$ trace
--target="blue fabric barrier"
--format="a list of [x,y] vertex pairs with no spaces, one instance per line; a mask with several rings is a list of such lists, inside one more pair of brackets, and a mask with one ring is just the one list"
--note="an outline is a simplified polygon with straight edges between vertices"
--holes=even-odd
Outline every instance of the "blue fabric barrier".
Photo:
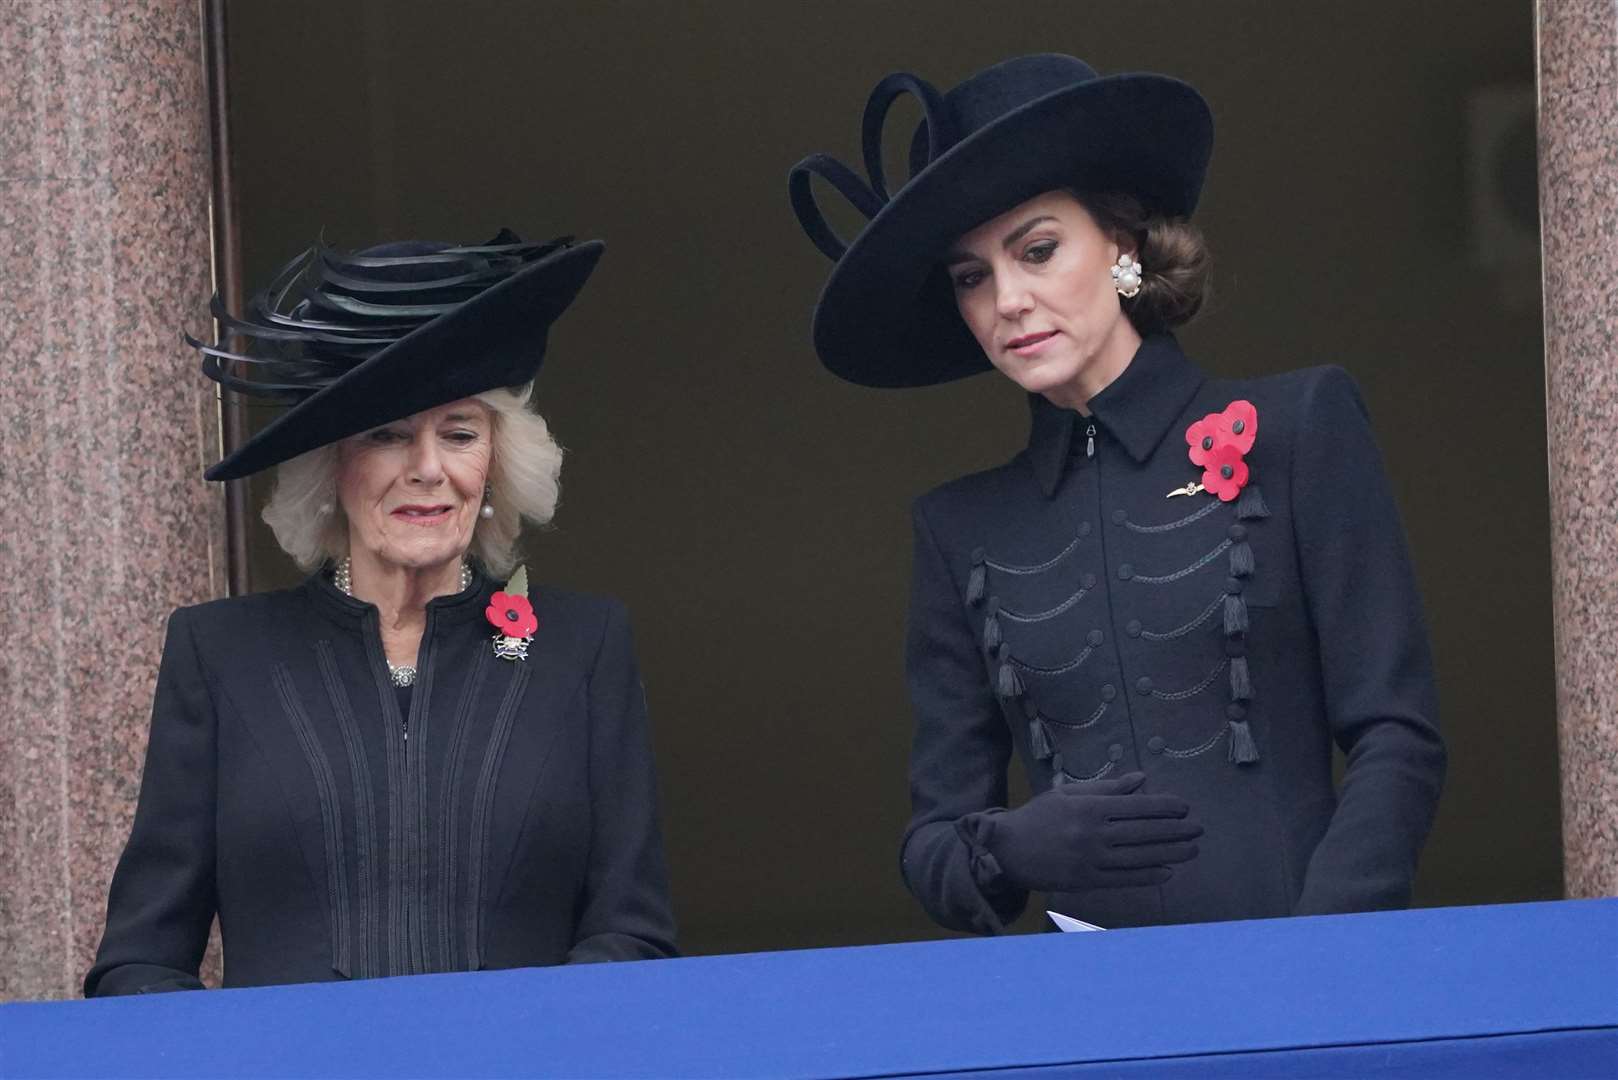
[[1618,899],[1447,909],[771,953],[100,1000],[0,1006],[0,1077],[556,1076],[579,1077],[885,1077],[896,1076],[1289,1078],[1294,1077],[1618,1077],[1618,905]]

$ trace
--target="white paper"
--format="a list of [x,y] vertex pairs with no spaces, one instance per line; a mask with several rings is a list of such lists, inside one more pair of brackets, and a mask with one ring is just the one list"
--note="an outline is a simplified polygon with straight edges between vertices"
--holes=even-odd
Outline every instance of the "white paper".
[[1060,930],[1065,933],[1072,932],[1083,932],[1100,931],[1104,928],[1052,911],[1047,910],[1047,915]]

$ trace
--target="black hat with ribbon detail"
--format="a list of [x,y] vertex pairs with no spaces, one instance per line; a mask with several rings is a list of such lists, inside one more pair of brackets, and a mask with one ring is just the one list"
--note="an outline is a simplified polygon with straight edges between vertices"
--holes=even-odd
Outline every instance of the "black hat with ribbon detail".
[[532,380],[544,359],[548,328],[574,300],[605,248],[599,241],[574,243],[570,237],[534,244],[504,230],[487,244],[467,246],[417,241],[389,243],[347,255],[318,244],[285,266],[266,289],[253,296],[242,319],[230,315],[216,294],[211,309],[224,337],[245,339],[243,353],[185,338],[202,353],[202,373],[229,389],[291,407],[205,473],[207,480],[237,479],[346,437],[452,401]]
[[[939,261],[951,245],[970,229],[1042,193],[1063,188],[1133,194],[1151,211],[1171,217],[1189,216],[1197,202],[1212,149],[1212,115],[1198,91],[1173,77],[1147,73],[1100,76],[1084,62],[1066,55],[1042,54],[1011,59],[977,73],[944,94],[913,74],[895,73],[880,81],[868,100],[863,119],[863,154],[869,182],[827,154],[811,154],[789,172],[789,193],[797,218],[815,245],[836,263],[817,304],[811,329],[816,350],[827,369],[850,382],[877,387],[925,386],[973,375],[991,366],[958,314],[950,281]],[[924,115],[911,143],[909,180],[889,198],[882,163],[882,131],[891,103],[907,92],[919,101]],[[812,175],[827,181],[870,221],[847,245],[825,221],[810,186]]]

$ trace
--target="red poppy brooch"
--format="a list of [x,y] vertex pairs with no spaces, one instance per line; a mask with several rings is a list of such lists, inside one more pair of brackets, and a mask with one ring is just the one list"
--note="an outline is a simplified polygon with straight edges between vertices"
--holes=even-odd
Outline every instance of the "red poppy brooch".
[[1190,495],[1205,491],[1226,502],[1234,501],[1251,480],[1251,471],[1244,458],[1254,445],[1258,428],[1257,409],[1245,399],[1231,402],[1221,413],[1212,413],[1188,426],[1185,434],[1191,463],[1204,471],[1201,480],[1169,492],[1167,496]]
[[538,628],[538,621],[527,595],[528,586],[525,566],[519,566],[502,590],[494,593],[485,611],[486,618],[496,629],[493,639],[495,656],[507,660],[527,660],[527,647]]

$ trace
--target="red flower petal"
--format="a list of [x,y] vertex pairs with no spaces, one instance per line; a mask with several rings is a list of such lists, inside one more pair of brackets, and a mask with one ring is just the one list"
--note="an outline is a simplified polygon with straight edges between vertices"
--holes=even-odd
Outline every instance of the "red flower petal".
[[1215,424],[1220,440],[1235,446],[1243,456],[1252,450],[1258,430],[1258,416],[1256,407],[1246,400],[1238,400],[1230,403],[1216,419]]
[[1210,454],[1202,480],[1205,490],[1226,502],[1234,501],[1250,479],[1250,470],[1235,445],[1227,443],[1217,447]]
[[512,637],[526,637],[537,631],[538,621],[533,612],[531,604],[526,597],[496,591],[485,611],[486,618],[499,632]]
[[1189,457],[1192,463],[1199,466],[1205,466],[1208,454],[1212,452],[1222,439],[1217,425],[1220,418],[1220,414],[1210,414],[1201,420],[1195,422],[1187,428],[1185,435],[1189,450]]

